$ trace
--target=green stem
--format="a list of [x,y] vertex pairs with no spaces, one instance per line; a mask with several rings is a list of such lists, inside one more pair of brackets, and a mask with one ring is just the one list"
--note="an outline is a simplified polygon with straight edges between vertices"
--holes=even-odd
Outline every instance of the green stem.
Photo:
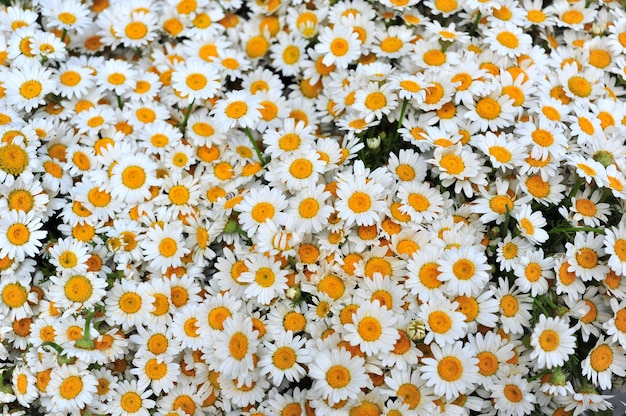
[[397,124],[395,133],[393,138],[394,142],[398,140],[397,139],[399,135],[399,131],[402,126],[402,124],[404,117],[408,104],[408,99],[404,98],[399,118]]
[[549,369],[545,369],[531,377],[530,378],[528,381],[531,382],[537,379],[542,377],[542,376],[546,374],[550,371],[552,371]]
[[578,177],[572,189],[568,198],[569,199],[575,197],[582,183],[582,178]]
[[187,108],[182,125],[181,126],[181,131],[184,135],[188,122],[188,118],[189,119],[192,107],[195,101],[195,98],[194,98]]
[[472,25],[472,33],[476,33],[479,22],[482,16],[482,13],[479,11]]
[[548,230],[548,234],[562,233],[581,232],[595,232],[599,234],[605,235],[605,230],[600,228],[588,227],[562,227],[558,228],[555,228]]
[[65,40],[67,33],[67,29],[63,29],[61,37],[61,42],[65,42]]
[[270,160],[268,160],[263,157],[261,152],[249,128],[245,126],[245,132],[257,155],[259,159],[262,166],[265,166],[268,162]]
[[117,102],[119,109],[123,109],[123,103],[122,103],[120,95],[117,95],[116,93]]
[[510,216],[510,212],[509,207],[507,204],[505,207],[506,211],[504,223],[503,227],[501,230],[501,237],[503,238],[507,236],[508,231]]
[[43,346],[49,346],[55,349],[60,356],[63,352],[63,348],[61,346],[54,342],[47,341],[40,344]]

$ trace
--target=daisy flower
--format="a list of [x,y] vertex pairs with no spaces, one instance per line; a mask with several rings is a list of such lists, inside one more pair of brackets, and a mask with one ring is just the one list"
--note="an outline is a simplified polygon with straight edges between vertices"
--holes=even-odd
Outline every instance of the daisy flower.
[[451,344],[464,336],[467,330],[467,325],[465,321],[465,315],[457,310],[459,304],[455,302],[451,302],[446,298],[441,299],[433,299],[421,305],[420,313],[417,318],[426,323],[427,334],[423,341],[426,344],[435,343],[441,347]]
[[552,257],[546,256],[541,248],[536,250],[530,250],[519,258],[518,263],[513,266],[513,272],[516,277],[515,284],[525,293],[529,293],[534,297],[547,293],[549,284],[548,281],[554,279],[554,270],[553,272],[554,263]]
[[479,332],[475,334],[468,334],[468,343],[473,346],[477,352],[476,357],[479,360],[477,365],[481,383],[487,388],[491,388],[497,382],[499,378],[503,377],[510,368],[508,361],[514,358],[514,344],[508,342],[499,335],[494,332],[488,332],[483,335]]
[[521,416],[528,414],[534,410],[537,400],[535,396],[532,392],[533,385],[526,380],[522,374],[512,374],[501,378],[496,381],[491,388],[491,396],[494,402],[493,406],[498,412],[498,414]]
[[149,388],[157,395],[164,393],[168,393],[172,391],[180,374],[180,364],[174,361],[173,356],[169,355],[162,355],[156,356],[149,354],[143,355],[136,355],[132,361],[133,366],[129,372],[137,377],[137,384],[138,388],[144,390]]
[[611,342],[618,342],[622,348],[626,348],[626,301],[623,300],[619,301],[614,298],[610,299],[610,304],[613,315],[609,320],[603,323],[603,328],[605,331]]
[[289,192],[297,192],[304,188],[313,187],[318,183],[320,175],[324,172],[325,164],[320,158],[318,154],[312,155],[298,152],[294,152],[285,156],[279,160],[273,160],[273,169],[268,170],[265,177],[272,185],[286,188]]
[[314,358],[308,350],[304,348],[307,339],[299,336],[294,336],[290,330],[273,336],[273,342],[265,341],[263,344],[267,351],[259,361],[258,366],[262,375],[266,374],[271,378],[274,385],[279,386],[285,379],[292,382],[301,380],[306,374],[306,368],[302,365],[308,365]]
[[50,279],[53,284],[49,290],[49,297],[56,305],[69,311],[77,312],[81,309],[89,309],[96,305],[106,294],[107,283],[105,279],[99,278],[95,273],[89,272],[85,269],[82,273],[68,271],[60,273],[60,276],[51,275]]
[[514,115],[513,100],[505,95],[499,95],[495,93],[491,93],[490,95],[478,98],[475,103],[471,103],[468,107],[468,112],[463,116],[470,121],[470,127],[473,132],[484,132],[488,130],[495,131],[511,126],[514,122]]
[[246,259],[245,263],[248,270],[242,273],[239,279],[242,283],[249,283],[245,290],[245,295],[248,299],[255,298],[260,304],[269,305],[276,296],[284,298],[284,290],[287,289],[287,270],[281,269],[280,264],[273,259],[261,255],[257,255]]
[[443,198],[442,194],[428,184],[428,182],[421,182],[414,181],[399,184],[397,195],[401,203],[399,210],[403,213],[410,215],[412,221],[418,224],[422,224],[426,222],[430,222],[438,217],[443,213],[446,203]]
[[549,237],[547,232],[542,227],[546,226],[547,222],[540,211],[533,212],[529,204],[523,204],[520,208],[513,216],[517,221],[517,227],[523,236],[531,243],[543,243],[548,240]]
[[289,230],[297,231],[303,234],[314,233],[318,232],[327,224],[328,218],[333,211],[333,207],[326,202],[331,195],[330,192],[326,191],[323,185],[309,186],[304,188],[293,197],[289,199],[289,207],[286,212],[287,216],[285,227]]
[[557,70],[558,78],[564,90],[568,97],[574,100],[579,100],[576,102],[586,108],[586,103],[600,95],[603,88],[602,77],[604,73],[600,70],[589,66],[580,72],[576,64],[565,64],[561,70]]
[[386,84],[379,86],[378,83],[371,82],[366,86],[355,93],[355,101],[352,108],[360,113],[360,115],[368,123],[375,119],[380,120],[384,115],[388,115],[397,105],[397,101],[390,85]]
[[142,202],[147,199],[151,198],[150,187],[154,186],[158,186],[162,183],[157,177],[157,165],[150,157],[144,154],[123,154],[111,168],[109,189],[112,197],[119,199],[130,204]]
[[48,18],[47,26],[64,30],[70,30],[81,34],[89,25],[93,23],[87,5],[81,4],[74,0],[53,0],[41,5],[41,13]]
[[197,304],[191,303],[179,308],[175,311],[171,325],[173,339],[179,344],[181,348],[189,348],[195,350],[200,350],[206,340],[202,335],[198,322],[197,313]]
[[117,386],[115,390],[116,394],[107,407],[107,411],[110,411],[112,416],[150,416],[149,410],[154,408],[155,401],[149,398],[153,394],[152,390],[137,387],[137,380],[133,379],[131,380],[122,380]]
[[460,295],[476,296],[481,293],[489,279],[489,275],[487,272],[490,268],[483,250],[477,246],[471,245],[458,248],[452,248],[443,252],[439,269],[441,273],[437,278],[445,283],[443,290],[446,293],[453,296]]
[[524,330],[530,323],[531,314],[533,302],[530,296],[520,291],[515,285],[509,286],[508,280],[499,277],[498,282],[498,286],[492,285],[491,288],[495,298],[499,302],[500,316],[500,321],[506,333],[515,334],[522,334]]
[[238,379],[243,381],[248,372],[255,368],[254,356],[259,346],[258,337],[259,333],[253,329],[251,317],[246,316],[245,318],[241,315],[235,315],[224,320],[224,331],[214,332],[213,343],[215,362],[210,362],[210,366],[220,373],[222,377],[226,377],[232,379]]
[[408,276],[405,282],[406,289],[410,289],[412,294],[417,296],[422,302],[427,302],[432,299],[438,298],[440,299],[445,296],[442,290],[442,286],[445,282],[439,278],[441,273],[440,269],[441,259],[443,252],[441,248],[432,245],[428,245],[416,253],[408,260],[407,265]]
[[485,41],[488,45],[490,49],[499,55],[513,58],[521,55],[530,49],[533,42],[531,36],[523,32],[521,28],[507,22],[503,25],[497,27],[493,27],[484,31]]
[[47,235],[46,231],[40,229],[43,225],[40,218],[32,211],[26,213],[22,211],[10,211],[0,218],[0,257],[8,257],[17,261],[23,261],[27,256],[32,257],[36,255],[42,245],[42,241]]
[[32,402],[34,402],[38,397],[39,392],[36,386],[37,379],[34,376],[28,366],[17,365],[13,368],[13,372],[11,377],[12,381],[13,391],[14,392],[18,402],[23,406],[28,408]]
[[114,92],[118,95],[121,95],[135,88],[136,84],[137,71],[128,63],[126,61],[110,59],[104,62],[104,66],[97,71],[96,78],[96,85],[105,90],[109,90]]
[[318,42],[315,46],[315,52],[324,56],[322,63],[327,66],[334,65],[338,68],[347,68],[351,62],[359,58],[361,51],[360,47],[361,43],[356,32],[355,33],[351,27],[338,23],[332,29],[328,27],[321,27]]
[[240,212],[239,219],[242,229],[250,235],[254,234],[260,225],[269,220],[273,222],[277,225],[284,225],[286,218],[286,214],[282,212],[288,205],[280,189],[274,188],[263,188],[259,190],[256,188],[251,188],[240,203],[234,207]]
[[97,390],[97,381],[90,371],[83,369],[75,365],[61,365],[63,366],[53,368],[46,391],[50,401],[46,403],[46,409],[50,412],[77,412],[91,402]]
[[220,79],[219,74],[214,65],[199,59],[189,59],[177,66],[172,75],[172,86],[182,97],[186,98],[191,102],[197,99],[202,100],[213,97],[216,93],[220,85]]
[[370,355],[387,352],[392,350],[399,335],[397,331],[394,327],[396,320],[394,313],[381,304],[377,299],[372,302],[366,301],[359,306],[355,313],[352,323],[345,325],[346,334],[342,337],[353,346],[357,346],[365,355]]
[[609,341],[605,340],[604,336],[600,336],[596,344],[590,351],[587,357],[581,362],[582,374],[602,389],[610,390],[612,386],[612,379],[613,375],[623,378],[626,374],[626,353],[623,348]]
[[121,14],[113,23],[111,30],[119,36],[119,39],[124,46],[131,48],[140,48],[146,46],[156,38],[158,34],[157,30],[157,24],[158,18],[156,13],[141,11],[134,11],[128,14]]
[[462,190],[467,197],[473,196],[472,185],[487,185],[487,181],[484,168],[481,168],[482,163],[478,157],[471,151],[459,144],[448,147],[439,147],[435,148],[432,159],[426,161],[434,166],[434,172],[438,175],[443,187],[447,187],[454,184],[454,192],[458,194]]
[[606,234],[604,238],[604,246],[606,254],[610,256],[608,260],[608,266],[616,273],[622,275],[626,273],[626,223],[621,220],[617,227],[614,226],[606,229]]
[[574,335],[577,329],[569,327],[565,320],[559,317],[554,318],[552,317],[547,318],[543,314],[539,316],[539,321],[535,326],[531,335],[530,344],[533,349],[529,357],[537,362],[539,369],[559,367],[563,365],[575,351],[576,338]]
[[452,343],[442,347],[435,343],[431,344],[432,357],[422,358],[423,366],[423,371],[421,376],[426,382],[426,386],[433,387],[435,395],[444,396],[447,400],[451,400],[470,391],[479,380],[478,365],[479,360],[475,356],[475,349],[469,344],[459,341]]
[[29,112],[33,109],[45,103],[45,96],[49,93],[53,92],[56,86],[53,80],[52,72],[38,65],[29,65],[21,69],[17,69],[8,73],[3,85],[6,90],[6,99],[8,104],[14,106],[19,109]]
[[306,56],[306,48],[308,44],[306,40],[291,34],[281,31],[276,38],[276,42],[270,48],[270,57],[272,60],[272,65],[285,76],[293,76],[300,73],[302,61]]
[[597,236],[592,233],[588,233],[576,232],[574,240],[574,244],[567,242],[565,247],[569,265],[568,271],[573,272],[584,281],[589,281],[594,279],[600,281],[606,274],[610,268],[599,259],[604,255],[603,242],[604,238],[600,235]]
[[592,227],[599,227],[604,222],[608,220],[607,214],[610,214],[609,204],[599,202],[603,193],[599,190],[592,191],[590,187],[585,187],[582,193],[578,192],[576,196],[571,198],[572,204],[570,210],[571,219],[576,223],[580,223],[581,220],[585,226]]
[[220,99],[213,109],[210,114],[214,116],[216,125],[226,128],[233,128],[237,126],[244,128],[254,127],[257,120],[261,118],[260,108],[261,110],[260,98],[243,90],[227,92],[224,98]]
[[350,397],[355,397],[361,389],[366,387],[371,386],[371,381],[365,371],[365,360],[359,356],[352,356],[345,348],[320,350],[315,360],[310,363],[309,368],[309,374],[313,381],[313,389],[321,394],[321,397],[328,401],[330,405],[335,404]]
[[381,199],[385,191],[382,185],[373,181],[367,183],[364,176],[359,175],[354,177],[352,181],[344,181],[340,182],[337,188],[337,200],[335,204],[339,217],[346,221],[346,225],[350,225],[355,223],[358,225],[371,225],[380,221],[380,216],[384,209],[386,203]]
[[140,322],[145,322],[148,318],[150,311],[153,307],[154,298],[147,293],[144,285],[125,279],[115,281],[112,288],[108,292],[105,300],[106,310],[106,315],[110,323],[121,324],[123,329],[127,329],[131,328]]

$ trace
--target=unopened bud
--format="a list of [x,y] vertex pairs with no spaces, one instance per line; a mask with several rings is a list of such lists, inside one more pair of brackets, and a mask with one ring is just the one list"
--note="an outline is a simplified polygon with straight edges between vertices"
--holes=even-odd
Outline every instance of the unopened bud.
[[407,325],[406,332],[408,337],[413,341],[418,342],[424,339],[426,334],[426,327],[424,322],[418,319],[414,319]]
[[223,232],[228,234],[236,231],[238,226],[238,222],[236,221],[237,220],[229,219],[225,226],[225,227]]
[[286,298],[292,301],[294,301],[298,300],[301,296],[301,290],[299,286],[292,286],[287,289],[285,293]]
[[380,152],[381,138],[377,136],[375,137],[367,138],[366,140],[366,144],[369,150],[374,153],[378,153],[379,150]]

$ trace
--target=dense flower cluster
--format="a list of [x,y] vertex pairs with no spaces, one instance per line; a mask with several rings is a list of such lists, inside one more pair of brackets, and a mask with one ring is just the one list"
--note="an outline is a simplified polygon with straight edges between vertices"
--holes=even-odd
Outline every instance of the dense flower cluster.
[[606,390],[620,387],[626,370],[626,117],[623,87],[626,76],[626,12],[619,1],[552,0],[308,0],[33,0],[0,7],[0,400],[12,414],[147,416],[254,415],[576,415],[610,409]]

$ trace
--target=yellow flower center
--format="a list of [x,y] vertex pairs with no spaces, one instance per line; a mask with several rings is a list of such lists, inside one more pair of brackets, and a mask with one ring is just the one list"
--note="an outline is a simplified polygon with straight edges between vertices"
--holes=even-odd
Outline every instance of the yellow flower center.
[[330,46],[330,50],[332,54],[339,57],[343,56],[347,53],[349,49],[349,45],[348,41],[342,38],[336,38],[331,42]]
[[369,342],[376,341],[381,337],[382,333],[382,327],[380,323],[376,318],[368,316],[362,319],[358,324],[357,331],[358,333],[364,341]]
[[503,393],[506,398],[512,403],[516,403],[520,402],[523,398],[523,394],[519,387],[515,385],[511,384],[507,384],[504,388]]
[[334,275],[329,275],[321,279],[317,286],[318,291],[327,294],[331,299],[336,300],[340,298],[345,292],[345,285],[342,280],[338,277]]
[[571,92],[578,97],[585,98],[590,96],[592,91],[592,87],[589,81],[583,77],[579,76],[572,76],[568,81],[568,87]]
[[15,176],[20,175],[27,167],[29,163],[29,158],[25,149],[19,145],[13,144],[7,144],[7,145],[0,147],[0,169]]
[[396,395],[402,399],[403,403],[407,405],[411,410],[415,409],[420,404],[421,400],[421,392],[416,386],[412,384],[407,383],[401,385],[398,389]]
[[589,248],[585,247],[578,251],[575,256],[578,265],[586,269],[591,269],[597,266],[598,262],[598,257],[597,253],[593,250]]
[[329,386],[334,389],[338,389],[343,388],[347,386],[351,380],[351,376],[350,372],[346,367],[339,365],[335,365],[330,367],[326,373],[326,380]]
[[91,282],[87,277],[80,275],[70,277],[64,287],[64,292],[67,299],[73,302],[81,303],[85,302],[92,296],[93,290],[93,286]]
[[444,283],[437,278],[440,274],[437,263],[425,263],[420,269],[418,273],[418,277],[420,281],[426,288],[431,289],[435,289],[441,286]]
[[198,73],[194,73],[189,75],[188,75],[185,81],[186,85],[191,89],[195,91],[201,90],[202,89],[207,85],[208,81],[206,77],[202,74]]
[[500,116],[501,112],[501,108],[499,103],[495,100],[489,97],[486,97],[479,100],[476,105],[476,111],[478,115],[482,118],[487,120],[491,120],[495,119]]
[[486,351],[478,353],[477,357],[479,361],[478,364],[478,369],[480,374],[487,377],[494,375],[497,371],[499,367],[499,362],[496,356],[492,352]]
[[304,158],[300,158],[293,161],[290,166],[289,169],[290,174],[297,179],[305,179],[311,176],[313,172],[313,165],[308,159]]
[[126,292],[119,298],[118,305],[121,311],[127,314],[133,314],[139,311],[142,305],[142,299],[137,293],[133,292]]
[[255,276],[255,282],[260,286],[264,288],[270,287],[274,284],[275,280],[275,275],[271,268],[265,267],[261,267],[256,271]]
[[442,380],[449,382],[453,382],[460,379],[463,373],[463,366],[460,360],[453,356],[445,356],[439,363],[437,367],[438,373]]
[[143,186],[146,181],[146,174],[143,168],[136,166],[132,165],[125,168],[121,175],[121,179],[124,186],[131,189],[137,189]]
[[518,38],[514,33],[506,31],[504,31],[499,33],[496,37],[497,41],[504,46],[510,49],[514,49],[518,47],[519,43],[519,39]]
[[514,296],[510,294],[506,294],[501,298],[500,303],[500,307],[502,314],[506,317],[511,317],[515,316],[519,308],[519,304],[517,300]]
[[70,400],[76,398],[83,390],[83,383],[82,379],[78,376],[70,376],[62,382],[59,388],[59,393],[62,398],[66,400]]
[[452,268],[454,274],[457,279],[462,280],[467,280],[471,279],[474,275],[475,271],[475,267],[473,262],[469,260],[465,259],[460,259],[455,262]]
[[549,352],[556,350],[558,347],[560,342],[560,338],[557,332],[553,331],[555,330],[545,329],[541,334],[539,338],[539,343],[541,347],[544,351]]
[[229,341],[229,350],[232,357],[236,360],[240,360],[244,359],[247,354],[248,350],[248,345],[249,343],[248,338],[243,332],[237,332],[232,335]]
[[127,37],[132,40],[136,40],[144,38],[148,32],[148,27],[142,22],[136,21],[128,24],[125,28],[125,32]]
[[428,319],[428,323],[432,332],[443,334],[446,333],[451,329],[452,325],[452,321],[447,313],[440,311],[435,311],[430,313]]

